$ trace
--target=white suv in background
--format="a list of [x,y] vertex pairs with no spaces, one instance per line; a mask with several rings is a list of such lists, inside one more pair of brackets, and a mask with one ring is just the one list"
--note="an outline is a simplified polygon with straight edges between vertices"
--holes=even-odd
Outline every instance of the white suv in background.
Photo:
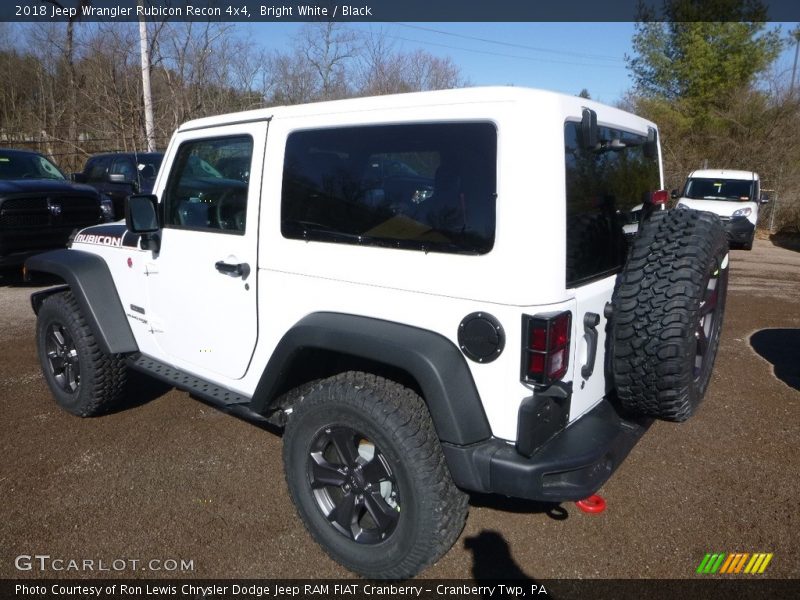
[[759,204],[768,201],[761,197],[759,176],[756,172],[735,170],[711,169],[693,171],[688,178],[676,206],[711,212],[719,216],[725,227],[730,244],[740,244],[744,249],[751,250],[758,217]]

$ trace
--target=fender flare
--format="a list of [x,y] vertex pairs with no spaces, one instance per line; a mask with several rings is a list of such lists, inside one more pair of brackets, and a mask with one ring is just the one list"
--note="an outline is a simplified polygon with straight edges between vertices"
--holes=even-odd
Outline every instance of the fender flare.
[[491,437],[491,431],[474,380],[462,354],[452,342],[438,333],[398,323],[367,317],[338,313],[320,312],[307,315],[292,327],[282,338],[276,347],[256,388],[250,407],[257,413],[263,413],[275,397],[292,362],[303,349],[315,349],[332,351],[383,363],[402,370],[414,377],[420,387],[438,435],[442,442],[460,445],[475,443]]
[[[107,354],[124,354],[139,351],[107,265],[102,257],[84,251],[68,249],[58,249],[33,256],[25,262],[26,270],[48,273],[58,276],[64,281],[76,299],[83,315],[102,350]],[[31,301],[34,312],[37,313],[45,296],[66,290],[64,285],[32,294]]]

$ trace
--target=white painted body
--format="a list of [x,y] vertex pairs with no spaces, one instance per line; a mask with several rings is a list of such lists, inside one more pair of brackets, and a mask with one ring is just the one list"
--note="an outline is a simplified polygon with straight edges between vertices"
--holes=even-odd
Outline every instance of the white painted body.
[[[242,237],[164,228],[159,256],[145,250],[74,243],[74,248],[102,254],[109,264],[140,351],[175,367],[251,396],[279,340],[294,324],[310,313],[325,311],[362,315],[410,325],[439,333],[456,343],[458,326],[463,317],[475,311],[488,311],[501,322],[507,335],[504,353],[491,364],[468,362],[494,436],[502,439],[515,440],[519,403],[533,392],[520,381],[521,315],[570,310],[573,324],[570,364],[564,380],[573,382],[570,423],[598,403],[611,387],[604,377],[606,322],[602,310],[613,294],[614,276],[572,290],[565,286],[566,250],[564,126],[566,120],[579,120],[584,106],[596,111],[600,125],[610,125],[643,135],[655,124],[622,111],[577,97],[517,88],[477,88],[349,100],[261,110],[189,121],[174,134],[153,191],[161,198],[179,144],[185,140],[245,131],[254,137],[246,232]],[[438,121],[491,121],[498,130],[496,243],[490,252],[476,256],[295,240],[282,237],[280,225],[281,188],[286,137],[295,130],[335,126]],[[587,310],[601,315],[595,373],[585,382],[579,373],[587,353],[582,321]],[[218,273],[213,263],[234,257],[255,267],[247,282]],[[146,319],[128,310],[130,303],[146,309]]]

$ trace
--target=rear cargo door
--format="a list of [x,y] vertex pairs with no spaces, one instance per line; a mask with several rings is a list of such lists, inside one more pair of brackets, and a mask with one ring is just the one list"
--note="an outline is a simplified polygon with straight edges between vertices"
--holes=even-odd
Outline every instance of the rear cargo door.
[[641,209],[651,193],[662,187],[658,156],[646,153],[647,132],[638,133],[627,127],[599,126],[599,142],[587,149],[581,142],[580,123],[568,121],[565,126],[566,194],[567,199],[566,286],[574,295],[576,302],[572,363],[574,384],[570,418],[575,419],[602,399],[614,386],[608,358],[610,327],[604,315],[605,305],[611,301],[617,277],[625,262],[630,241],[638,229],[638,221],[647,212]]

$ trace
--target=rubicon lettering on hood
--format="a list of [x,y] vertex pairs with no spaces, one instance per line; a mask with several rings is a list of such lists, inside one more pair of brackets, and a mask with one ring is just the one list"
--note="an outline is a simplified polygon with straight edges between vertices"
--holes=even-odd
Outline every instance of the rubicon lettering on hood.
[[97,235],[91,234],[79,234],[75,237],[74,242],[79,243],[85,243],[103,245],[117,247],[122,247],[122,237],[120,236]]

